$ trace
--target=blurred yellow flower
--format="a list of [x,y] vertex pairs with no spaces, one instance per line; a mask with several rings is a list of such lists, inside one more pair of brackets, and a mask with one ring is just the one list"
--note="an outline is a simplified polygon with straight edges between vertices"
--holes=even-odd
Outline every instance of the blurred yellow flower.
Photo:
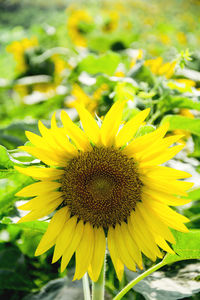
[[187,39],[185,34],[183,33],[185,32],[177,32],[176,36],[180,44],[185,45],[187,44]]
[[38,46],[38,41],[36,37],[32,37],[31,39],[25,38],[20,41],[15,41],[11,44],[7,46],[6,50],[8,51],[6,52],[12,53],[17,64],[16,66],[16,70],[19,72],[25,72],[27,67],[26,64],[25,57],[24,55],[26,51],[37,46]]
[[184,85],[190,87],[195,87],[196,84],[195,81],[188,79],[182,78],[180,79],[176,79],[175,81],[182,84],[186,84]]
[[171,43],[171,39],[170,38],[167,34],[161,33],[159,37],[161,42],[166,45],[169,45]]
[[124,72],[119,70],[120,71],[116,71],[114,75],[114,76],[119,77],[125,77],[125,73]]
[[175,89],[182,93],[188,92],[192,92],[192,87],[195,87],[196,83],[192,80],[186,79],[182,79],[182,78],[180,79],[176,79],[172,81],[169,81],[167,84],[167,86],[171,89]]
[[74,100],[70,102],[67,102],[67,106],[73,108],[75,108],[77,104],[80,105],[81,105],[87,109],[88,111],[94,115],[96,109],[98,105],[100,99],[103,93],[108,90],[108,86],[107,84],[103,84],[94,92],[92,96],[88,96],[84,91],[78,84],[74,84],[72,88],[72,89],[71,93],[74,98]]
[[176,61],[171,62],[163,63],[163,61],[162,57],[158,57],[154,59],[146,60],[144,63],[144,65],[149,67],[150,68],[152,73],[156,75],[161,75],[166,77],[167,78],[171,78],[174,73],[175,68],[176,64]]
[[85,47],[87,46],[87,41],[84,35],[85,35],[84,25],[88,25],[92,24],[93,20],[92,18],[86,10],[72,10],[67,23],[68,33],[72,41],[76,46]]
[[103,24],[102,30],[105,32],[110,32],[114,31],[118,27],[119,21],[119,15],[117,11],[109,11],[106,16],[104,26]]
[[135,57],[133,58],[132,59],[130,63],[130,69],[134,67],[137,61],[138,60],[142,60],[144,53],[143,55],[143,50],[142,49],[138,49],[138,51]]

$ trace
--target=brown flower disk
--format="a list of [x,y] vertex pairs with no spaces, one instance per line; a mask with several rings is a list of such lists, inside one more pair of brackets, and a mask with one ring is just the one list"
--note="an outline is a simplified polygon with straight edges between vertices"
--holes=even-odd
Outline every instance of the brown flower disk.
[[136,203],[141,200],[141,193],[142,183],[139,178],[136,165],[133,159],[126,156],[118,149],[112,148],[94,147],[92,151],[81,153],[70,161],[69,162],[62,180],[62,191],[64,195],[64,203],[71,209],[71,215],[75,215],[86,222],[90,222],[92,225],[106,229],[110,226],[114,226],[118,223],[125,221],[135,207]]

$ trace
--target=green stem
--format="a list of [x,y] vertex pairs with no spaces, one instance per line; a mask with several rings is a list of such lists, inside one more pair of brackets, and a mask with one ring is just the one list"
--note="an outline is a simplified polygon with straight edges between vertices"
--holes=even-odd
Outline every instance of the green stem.
[[162,261],[161,262],[152,267],[146,271],[144,272],[136,278],[127,284],[113,299],[114,300],[118,300],[122,298],[130,289],[143,279],[155,271],[159,269],[165,265],[166,263]]
[[152,116],[148,121],[149,124],[152,124],[154,121],[155,120],[160,116],[160,111],[156,111],[158,112],[155,112],[154,116],[153,114]]
[[86,272],[82,279],[83,287],[84,296],[84,300],[91,300],[90,291],[89,282],[87,273]]
[[105,257],[101,272],[97,281],[92,283],[92,300],[104,300],[105,283],[105,269],[106,259],[106,255]]

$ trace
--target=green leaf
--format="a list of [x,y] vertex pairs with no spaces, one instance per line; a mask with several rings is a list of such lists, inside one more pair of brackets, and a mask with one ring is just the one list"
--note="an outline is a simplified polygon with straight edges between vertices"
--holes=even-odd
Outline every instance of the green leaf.
[[200,230],[191,230],[187,233],[183,233],[176,231],[172,232],[176,240],[176,244],[174,246],[173,244],[173,249],[176,253],[177,254],[172,254],[168,253],[164,258],[162,262],[166,264],[172,263],[178,261],[192,259],[200,259]]
[[33,180],[29,177],[19,173],[20,172],[15,172],[17,173],[13,173],[13,176],[11,176],[7,179],[4,180],[2,187],[0,185],[0,214],[2,214],[6,213],[17,199],[15,196],[15,194],[25,186],[33,182]]
[[[0,247],[0,290],[14,290],[29,291],[35,287],[35,284],[30,280],[28,270],[28,266],[25,261],[23,254],[20,252],[18,248],[12,245],[8,244],[1,244]],[[23,275],[26,274],[26,276]]]
[[200,119],[191,119],[187,117],[175,115],[168,115],[164,117],[161,123],[162,124],[169,122],[170,123],[170,127],[169,130],[181,129],[182,130],[188,131],[196,135],[200,136]]
[[134,98],[135,93],[136,89],[132,84],[125,82],[118,82],[115,88],[115,101],[120,100],[133,100]]
[[1,145],[0,146],[0,168],[6,169],[13,168],[14,163],[11,160],[6,148]]
[[45,233],[47,229],[48,225],[48,222],[42,221],[30,221],[32,222],[28,222],[16,224],[11,224],[8,226],[16,226],[20,228],[29,233],[32,232],[39,234],[40,234],[40,235]]
[[196,200],[200,200],[200,188],[196,188],[198,189],[195,189],[189,192],[188,194],[188,198],[195,201]]
[[198,102],[196,102],[191,99],[179,96],[171,96],[164,99],[167,104],[171,109],[174,108],[181,108],[194,109],[200,111],[200,103]]
[[110,75],[114,75],[114,73],[120,61],[120,57],[118,54],[111,52],[109,52],[99,57],[92,54],[89,55],[81,61],[79,65],[78,64],[78,68],[80,71],[84,71],[87,72],[91,74],[103,73],[112,76]]
[[193,138],[194,146],[194,150],[191,154],[187,155],[190,157],[194,157],[199,158],[200,156],[200,137],[195,135],[193,135],[192,138]]
[[19,173],[14,169],[0,169],[0,179],[4,179],[10,176]]
[[144,125],[140,127],[135,136],[136,137],[142,136],[151,132],[155,130],[155,127],[151,125]]

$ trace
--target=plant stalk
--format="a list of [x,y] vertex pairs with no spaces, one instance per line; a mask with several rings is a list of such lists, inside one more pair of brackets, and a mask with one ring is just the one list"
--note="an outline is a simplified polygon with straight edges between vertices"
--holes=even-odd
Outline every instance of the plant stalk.
[[105,284],[105,272],[106,258],[106,254],[105,257],[101,272],[97,281],[92,283],[92,300],[104,300]]
[[136,278],[127,284],[113,299],[114,300],[119,300],[134,286],[143,279],[155,271],[159,269],[165,265],[166,263],[163,261],[161,261],[161,262],[155,265],[149,269],[144,272]]
[[90,291],[88,276],[88,275],[86,272],[82,279],[83,286],[84,300],[91,300]]

